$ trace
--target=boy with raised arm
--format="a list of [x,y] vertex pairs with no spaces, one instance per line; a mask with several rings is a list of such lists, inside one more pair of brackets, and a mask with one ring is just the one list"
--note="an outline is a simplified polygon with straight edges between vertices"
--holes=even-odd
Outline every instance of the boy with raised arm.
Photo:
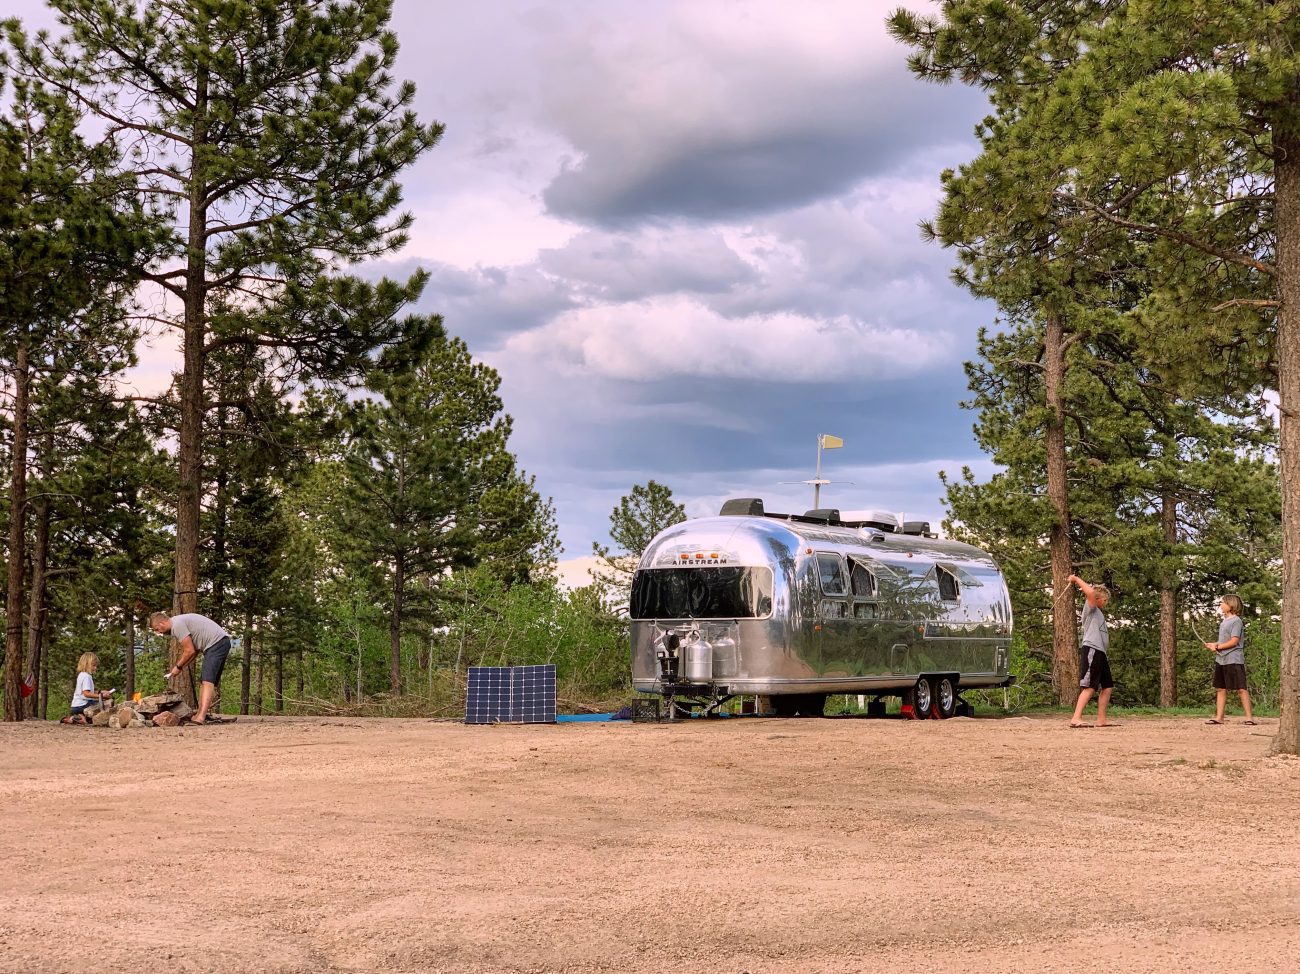
[[1067,580],[1080,589],[1086,600],[1081,619],[1080,656],[1080,691],[1070,726],[1076,728],[1094,726],[1083,722],[1083,713],[1094,692],[1098,692],[1098,708],[1097,727],[1109,726],[1105,716],[1114,684],[1108,660],[1109,635],[1104,610],[1110,599],[1110,591],[1103,584],[1091,585],[1072,573]]

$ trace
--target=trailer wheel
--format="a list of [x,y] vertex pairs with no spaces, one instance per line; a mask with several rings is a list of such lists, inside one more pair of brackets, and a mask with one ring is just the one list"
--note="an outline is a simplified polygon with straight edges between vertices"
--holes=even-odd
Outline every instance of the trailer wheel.
[[952,679],[946,676],[939,678],[936,690],[935,703],[939,717],[945,719],[953,717],[957,710],[957,695]]
[[931,684],[929,678],[922,676],[917,681],[912,691],[912,705],[915,718],[920,719],[930,719],[934,706],[934,698]]

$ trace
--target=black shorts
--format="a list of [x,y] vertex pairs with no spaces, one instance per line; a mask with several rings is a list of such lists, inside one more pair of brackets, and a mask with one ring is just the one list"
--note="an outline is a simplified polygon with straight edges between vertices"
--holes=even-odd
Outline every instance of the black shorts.
[[1214,667],[1213,682],[1213,687],[1217,689],[1238,690],[1243,690],[1247,689],[1246,669],[1244,664],[1220,664],[1216,663]]
[[1086,688],[1098,690],[1113,688],[1114,684],[1106,653],[1089,646],[1082,646],[1079,651],[1080,667],[1080,688]]
[[201,681],[219,685],[224,666],[231,647],[231,643],[229,637],[224,637],[215,644],[211,646],[204,652],[201,670]]

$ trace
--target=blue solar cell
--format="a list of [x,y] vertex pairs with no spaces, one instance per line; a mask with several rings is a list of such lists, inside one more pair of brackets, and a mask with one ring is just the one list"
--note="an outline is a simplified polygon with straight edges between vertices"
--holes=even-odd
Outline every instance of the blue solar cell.
[[481,724],[499,722],[524,723],[552,723],[556,721],[556,669],[554,664],[532,666],[494,667],[470,667],[466,701],[465,720],[466,724]]

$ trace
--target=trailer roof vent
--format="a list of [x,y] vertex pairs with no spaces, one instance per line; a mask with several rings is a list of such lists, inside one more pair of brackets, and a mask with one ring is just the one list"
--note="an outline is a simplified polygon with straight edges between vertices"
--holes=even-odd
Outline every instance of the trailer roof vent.
[[862,527],[876,528],[887,533],[898,533],[900,529],[900,522],[897,515],[888,511],[871,509],[842,512],[842,521]]
[[902,533],[906,535],[921,536],[931,536],[931,527],[929,521],[904,521],[902,528]]
[[807,519],[820,521],[828,523],[838,523],[841,519],[839,509],[812,509],[805,512],[803,517]]
[[762,498],[735,498],[724,501],[720,512],[720,516],[753,516],[762,517],[765,513]]

